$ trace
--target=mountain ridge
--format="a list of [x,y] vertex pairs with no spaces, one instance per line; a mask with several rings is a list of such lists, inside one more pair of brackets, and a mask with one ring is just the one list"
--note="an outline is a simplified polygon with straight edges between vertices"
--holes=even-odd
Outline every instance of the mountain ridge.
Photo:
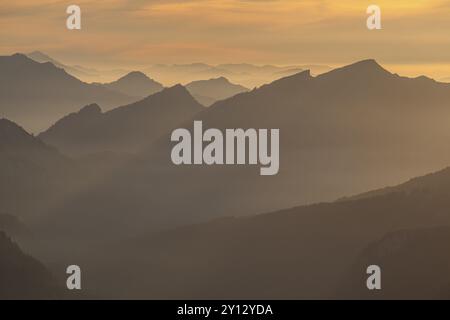
[[161,134],[169,128],[203,110],[203,106],[199,105],[182,85],[175,85],[147,97],[134,103],[117,107],[103,113],[97,104],[88,105],[78,111],[62,118],[47,130],[38,135],[47,144],[53,145],[70,154],[85,154],[93,152],[106,151],[134,152],[149,144]]
[[62,69],[57,67],[50,62],[39,63],[21,54],[15,54],[10,56],[0,56],[0,111],[3,116],[21,124],[29,131],[37,132],[46,127],[55,120],[82,105],[94,102],[101,104],[106,108],[110,108],[115,105],[131,102],[135,99],[124,94],[94,85],[82,82]]

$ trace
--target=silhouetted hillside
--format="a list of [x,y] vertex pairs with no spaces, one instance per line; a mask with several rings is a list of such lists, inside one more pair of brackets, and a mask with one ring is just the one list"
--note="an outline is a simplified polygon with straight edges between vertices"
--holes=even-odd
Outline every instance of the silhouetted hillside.
[[125,95],[139,98],[143,98],[153,94],[160,91],[165,88],[159,83],[145,75],[143,72],[134,71],[127,74],[119,79],[115,81],[110,83],[100,84],[102,86],[109,89],[125,94]]
[[186,85],[187,90],[191,93],[196,100],[205,106],[209,106],[218,100],[222,100],[233,96],[239,93],[248,91],[248,89],[240,85],[233,84],[229,82],[226,78],[220,76],[220,78],[205,80],[200,80],[191,82]]
[[21,54],[14,54],[13,56],[0,56],[0,111],[3,116],[18,122],[31,131],[41,130],[47,127],[57,119],[83,105],[95,102],[100,104],[107,108],[125,103],[130,103],[134,98],[91,84],[87,84],[68,74],[62,69],[54,66],[51,62],[39,63]]
[[[448,253],[448,245],[450,241],[450,226],[446,226],[423,228],[407,230],[401,230],[389,233],[379,240],[375,241],[366,247],[359,255],[356,261],[349,270],[348,277],[343,279],[342,285],[346,290],[340,292],[341,296],[363,299],[450,299],[450,277],[448,273],[450,266],[450,257]],[[369,291],[366,287],[367,274],[363,271],[371,264],[375,264],[381,267],[381,291]]]
[[[138,239],[124,247],[114,248],[114,252],[122,252],[120,260],[136,267],[132,276],[119,270],[124,267],[117,263],[111,271],[117,282],[104,290],[116,293],[121,292],[126,296],[145,298],[269,299],[290,298],[363,298],[367,299],[388,298],[447,298],[450,279],[447,271],[450,264],[447,247],[449,238],[450,215],[447,209],[450,204],[449,188],[440,188],[422,192],[398,192],[357,200],[303,206],[252,217],[222,219],[187,227],[183,227]],[[367,277],[366,268],[372,264],[380,265],[382,269],[382,292],[368,291],[365,286]],[[99,275],[99,281],[107,286],[108,274]],[[131,282],[134,286],[132,291],[125,290]]]
[[57,147],[64,152],[72,154],[83,154],[102,151],[120,151],[135,152],[144,147],[149,145],[157,138],[179,123],[193,116],[204,109],[188,92],[183,86],[177,85],[150,96],[133,104],[127,105],[102,113],[98,105],[89,105],[83,108],[78,113],[73,113],[61,119],[46,131],[38,136],[49,144]]
[[57,299],[63,297],[63,291],[62,286],[58,285],[48,270],[38,261],[32,257],[23,253],[17,245],[8,238],[4,232],[0,231],[0,287],[0,299]]

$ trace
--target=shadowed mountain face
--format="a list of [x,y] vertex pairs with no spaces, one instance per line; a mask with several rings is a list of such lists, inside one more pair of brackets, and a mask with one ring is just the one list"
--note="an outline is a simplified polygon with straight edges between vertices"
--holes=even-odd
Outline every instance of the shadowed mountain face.
[[[450,277],[447,271],[450,264],[447,247],[449,238],[450,215],[446,209],[450,204],[449,189],[442,184],[433,188],[428,188],[427,177],[417,178],[416,187],[408,192],[397,192],[356,200],[303,206],[252,217],[222,219],[138,238],[122,247],[110,248],[115,254],[113,260],[104,262],[113,268],[104,273],[99,272],[97,286],[107,292],[120,293],[118,297],[159,298],[255,299],[304,298],[363,298],[367,299],[388,298],[392,299],[448,297]],[[366,269],[371,263],[382,267],[382,292],[368,291],[365,286],[367,277]],[[449,168],[435,174],[450,184]],[[132,275],[122,271],[125,267],[120,261],[136,267]],[[99,256],[97,261],[105,261],[103,256]],[[109,281],[113,273],[116,281]],[[134,290],[128,290],[130,283]]]
[[22,252],[18,246],[8,238],[4,232],[0,231],[0,287],[0,299],[57,299],[63,297],[63,291],[62,287],[58,286],[56,282],[48,270],[38,261]]
[[133,104],[127,105],[103,113],[97,104],[86,106],[76,113],[71,114],[61,119],[46,131],[38,136],[49,144],[57,147],[64,152],[71,154],[84,154],[103,151],[135,152],[148,145],[177,124],[193,116],[204,109],[188,92],[183,86],[177,85],[150,96]]
[[187,90],[189,91],[198,102],[205,106],[209,106],[218,100],[222,100],[233,96],[239,93],[248,91],[248,89],[240,85],[233,84],[229,82],[226,78],[220,76],[220,78],[205,80],[193,81],[186,85]]
[[96,102],[107,108],[125,103],[131,102],[135,98],[94,85],[82,82],[51,63],[39,63],[21,54],[0,57],[0,111],[2,116],[21,123],[28,130],[35,132],[46,128],[52,123],[64,115],[77,109],[81,105]]
[[119,92],[131,97],[143,98],[153,94],[160,91],[164,89],[162,85],[154,80],[147,77],[143,72],[133,71],[113,82],[100,85],[111,90]]
[[55,192],[53,196],[56,196],[58,188],[58,182],[63,178],[59,175],[66,170],[70,165],[70,161],[64,157],[55,149],[46,145],[41,141],[28,133],[22,128],[7,119],[0,119],[0,196],[2,205],[0,210],[13,214],[21,214],[35,211],[36,202],[45,201],[44,199],[52,198],[51,193]]

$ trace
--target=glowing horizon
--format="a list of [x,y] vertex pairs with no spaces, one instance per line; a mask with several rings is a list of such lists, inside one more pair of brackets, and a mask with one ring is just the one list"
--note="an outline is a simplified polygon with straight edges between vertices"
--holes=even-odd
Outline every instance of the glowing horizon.
[[[123,0],[102,1],[82,0],[73,3],[57,0],[25,0],[18,3],[0,3],[0,22],[4,27],[0,29],[0,55],[39,50],[66,64],[78,64],[88,67],[137,69],[154,64],[182,64],[200,62],[215,65],[223,63],[242,63],[282,65],[321,64],[336,67],[371,57],[393,72],[408,76],[424,74],[438,80],[450,76],[450,35],[450,0],[376,1],[382,11],[382,30],[370,31],[365,26],[367,6],[375,2],[370,1],[292,0],[168,0],[153,0],[149,1]],[[65,28],[66,8],[70,4],[78,4],[82,10],[82,31],[70,31]]]

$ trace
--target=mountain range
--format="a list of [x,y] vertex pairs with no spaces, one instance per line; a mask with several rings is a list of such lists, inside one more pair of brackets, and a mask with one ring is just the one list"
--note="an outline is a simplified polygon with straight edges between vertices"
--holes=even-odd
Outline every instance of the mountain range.
[[[447,212],[450,174],[448,169],[400,183],[412,177],[444,167],[450,163],[450,152],[447,148],[450,86],[425,77],[409,78],[390,73],[373,60],[365,60],[316,76],[304,71],[219,101],[204,109],[181,84],[165,89],[138,101],[103,113],[98,104],[89,104],[78,112],[67,115],[37,138],[7,119],[0,120],[1,211],[20,217],[39,239],[26,245],[42,262],[57,261],[59,265],[74,258],[89,269],[91,287],[103,296],[122,298],[376,298],[412,297],[402,269],[408,267],[407,275],[421,277],[414,297],[447,297],[450,278],[436,274],[419,261],[432,261],[439,270],[446,270],[448,261],[445,251],[446,232],[450,222]],[[274,177],[260,176],[254,166],[175,166],[170,159],[170,134],[174,128],[192,128],[193,120],[201,120],[205,128],[280,128],[280,173]],[[391,284],[383,294],[371,295],[360,286],[367,263],[382,265]],[[132,266],[134,273],[125,272]],[[398,256],[388,250],[397,250]]]
[[[136,155],[98,183],[66,200],[64,208],[58,207],[48,213],[51,218],[69,228],[84,228],[82,215],[89,213],[91,228],[95,219],[99,225],[107,217],[115,216],[116,227],[110,226],[111,233],[135,234],[150,229],[154,230],[223,216],[256,214],[304,204],[335,200],[344,196],[399,183],[411,177],[442,168],[450,161],[450,154],[446,147],[446,138],[450,133],[445,128],[445,120],[450,115],[446,103],[450,97],[450,86],[424,77],[407,78],[388,72],[373,60],[366,60],[314,77],[306,71],[218,102],[207,108],[200,109],[182,87],[177,87],[176,92],[184,91],[183,97],[195,107],[171,128],[166,128],[151,136],[140,129],[144,126],[126,127],[127,117],[118,117],[113,132],[118,135],[149,142],[148,146],[141,145]],[[194,120],[202,120],[205,128],[280,128],[280,171],[276,176],[260,177],[255,166],[177,166],[172,164],[170,134],[174,128],[191,128]],[[80,115],[72,115],[39,138],[61,149],[71,145],[73,135],[78,140],[75,145],[89,146],[90,141],[102,141],[95,134],[108,132],[105,128],[96,132],[83,126],[68,130],[71,118],[78,120]],[[167,89],[147,98],[149,102],[165,95]],[[95,106],[93,118],[103,119]],[[125,106],[122,112],[133,109]],[[78,217],[76,222],[68,217]],[[145,138],[137,138],[143,133]]]
[[40,131],[46,128],[55,121],[65,115],[88,103],[97,102],[107,109],[122,104],[132,102],[135,98],[91,84],[85,83],[70,75],[65,71],[49,62],[39,63],[21,54],[15,54],[11,56],[0,56],[0,111],[1,115],[19,123],[32,132]]
[[189,93],[182,85],[176,85],[131,104],[119,107],[103,113],[98,105],[92,104],[84,107],[79,111],[62,118],[47,130],[39,135],[40,139],[66,153],[74,155],[94,153],[101,151],[136,152],[146,147],[174,126],[204,109]]
[[2,285],[0,287],[0,300],[19,299],[61,299],[65,294],[62,288],[44,265],[32,257],[22,252],[18,245],[11,240],[5,233],[0,230],[0,262],[0,281]]

